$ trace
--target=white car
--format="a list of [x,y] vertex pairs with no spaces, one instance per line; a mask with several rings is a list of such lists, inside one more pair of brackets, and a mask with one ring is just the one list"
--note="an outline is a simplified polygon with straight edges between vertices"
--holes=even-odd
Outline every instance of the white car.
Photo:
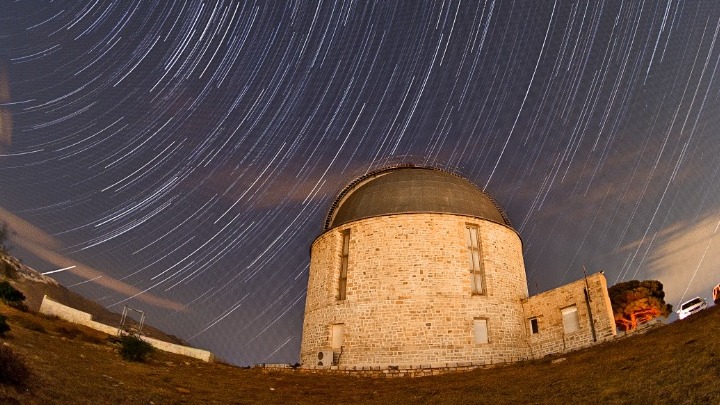
[[707,307],[707,303],[706,303],[705,299],[698,297],[690,300],[682,304],[677,312],[679,317],[679,319],[683,319]]

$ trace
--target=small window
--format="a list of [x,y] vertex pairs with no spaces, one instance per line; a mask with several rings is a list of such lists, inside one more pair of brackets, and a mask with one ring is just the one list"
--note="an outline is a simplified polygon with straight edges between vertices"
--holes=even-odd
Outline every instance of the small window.
[[346,298],[347,277],[348,265],[349,250],[350,230],[349,229],[342,231],[342,241],[341,262],[341,266],[339,278],[338,300],[345,300]]
[[474,343],[479,344],[486,344],[489,342],[488,335],[488,330],[487,319],[476,318],[473,322],[473,335]]
[[473,295],[477,295],[484,294],[484,282],[480,251],[480,243],[478,227],[474,225],[466,225],[466,235],[469,258],[469,265],[471,277],[471,291]]
[[538,334],[539,332],[539,328],[538,319],[536,318],[530,318],[529,321],[529,323],[531,334]]
[[561,310],[562,314],[564,330],[565,334],[573,333],[580,330],[579,318],[578,317],[577,306],[572,306],[570,307],[564,308]]
[[331,348],[336,351],[340,350],[344,344],[344,334],[345,324],[332,324],[331,327]]

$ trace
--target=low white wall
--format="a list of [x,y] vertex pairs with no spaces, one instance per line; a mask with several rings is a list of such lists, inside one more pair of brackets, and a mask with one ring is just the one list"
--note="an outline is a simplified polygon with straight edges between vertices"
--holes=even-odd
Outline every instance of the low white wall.
[[211,352],[186,346],[179,345],[143,336],[140,338],[149,343],[154,347],[161,350],[199,359],[208,362],[214,362],[214,356]]
[[[112,335],[118,335],[118,328],[109,326],[92,320],[91,314],[63,305],[52,300],[45,295],[41,304],[39,312],[43,314],[56,316],[67,321],[78,324]],[[141,338],[157,349],[198,359],[208,362],[214,361],[214,355],[209,351],[171,343],[143,336]]]
[[41,304],[39,312],[43,314],[59,316],[58,317],[70,322],[85,325],[89,322],[92,322],[92,318],[91,314],[71,308],[51,300],[45,295]]

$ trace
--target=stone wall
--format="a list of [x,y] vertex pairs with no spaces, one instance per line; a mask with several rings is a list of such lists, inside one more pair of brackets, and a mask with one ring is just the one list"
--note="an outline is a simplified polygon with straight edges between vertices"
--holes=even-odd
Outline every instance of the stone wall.
[[[503,225],[475,218],[448,214],[397,214],[358,220],[330,230],[316,239],[311,248],[311,259],[300,362],[307,366],[316,365],[318,351],[331,349],[333,324],[344,324],[343,345],[338,363],[341,367],[387,366],[427,368],[446,367],[448,363],[469,362],[480,365],[517,361],[530,356],[522,302],[528,295],[520,239],[515,231]],[[466,224],[478,225],[481,242],[481,252],[486,290],[484,295],[472,295],[471,278],[466,239]],[[342,231],[350,229],[346,300],[338,301]],[[489,343],[475,343],[473,337],[473,321],[479,318],[487,320]]]
[[[91,314],[63,305],[52,300],[48,297],[44,296],[39,312],[43,314],[56,316],[69,322],[81,325],[115,336],[118,332],[118,328],[109,326],[92,320]],[[179,354],[209,362],[214,361],[214,356],[211,352],[204,350],[170,343],[147,337],[141,336],[143,340],[160,350]]]
[[[603,273],[595,273],[587,277],[587,284],[589,288],[589,304],[585,296],[586,281],[582,279],[546,292],[531,297],[524,301],[525,325],[528,331],[531,356],[536,358],[555,353],[560,353],[585,347],[614,338],[616,333],[612,309],[607,290],[607,283]],[[576,306],[580,329],[571,333],[565,333],[561,309]],[[532,334],[530,328],[530,318],[538,319],[538,334]],[[595,337],[593,338],[593,325],[595,330]],[[592,313],[592,324],[589,318]]]
[[262,369],[268,372],[303,373],[322,374],[342,374],[357,377],[388,378],[407,377],[423,377],[427,376],[470,371],[481,368],[491,368],[497,365],[489,365],[479,362],[462,362],[458,363],[448,363],[444,366],[440,367],[404,366],[345,366],[317,367],[304,367],[297,368],[289,364],[257,364],[252,367]]

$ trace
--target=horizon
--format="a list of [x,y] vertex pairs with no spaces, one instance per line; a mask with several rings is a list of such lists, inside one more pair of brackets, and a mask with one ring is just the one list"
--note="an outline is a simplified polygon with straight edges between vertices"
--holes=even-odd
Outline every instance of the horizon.
[[433,166],[465,177],[498,202],[521,237],[530,296],[602,270],[610,284],[635,279],[657,279],[665,285],[666,301],[675,306],[696,296],[708,299],[718,281],[720,210],[720,156],[717,136],[720,126],[719,44],[720,8],[710,3],[689,4],[672,0],[640,5],[611,1],[571,4],[555,1],[510,3],[489,0],[435,4],[366,2],[296,3],[67,2],[38,5],[14,1],[0,17],[0,219],[12,229],[9,242],[15,255],[68,288],[116,312],[124,304],[146,311],[149,323],[236,364],[295,363],[299,357],[310,245],[321,233],[332,202],[348,183],[369,172],[397,163]]

